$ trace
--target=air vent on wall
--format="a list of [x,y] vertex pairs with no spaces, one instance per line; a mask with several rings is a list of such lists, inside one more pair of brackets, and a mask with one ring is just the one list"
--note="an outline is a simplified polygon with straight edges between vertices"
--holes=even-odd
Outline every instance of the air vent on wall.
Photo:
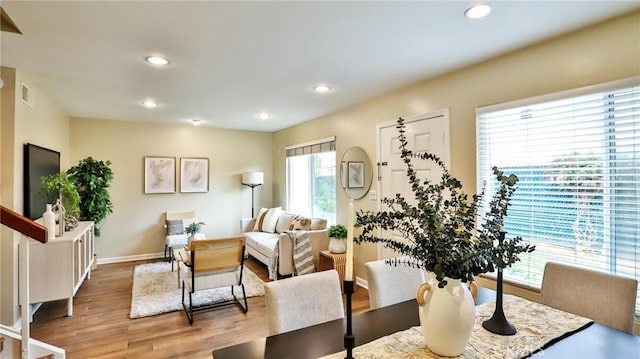
[[34,107],[34,91],[23,82],[21,84],[21,98],[22,102],[32,108]]

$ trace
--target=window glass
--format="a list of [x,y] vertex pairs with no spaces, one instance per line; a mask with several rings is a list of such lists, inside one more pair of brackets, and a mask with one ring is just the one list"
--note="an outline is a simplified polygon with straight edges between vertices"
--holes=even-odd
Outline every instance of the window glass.
[[[485,186],[488,200],[495,191],[491,168],[495,165],[507,174],[514,173],[519,177],[518,188],[512,200],[505,223],[508,236],[520,236],[526,241],[537,246],[533,253],[521,255],[521,261],[505,271],[505,278],[540,287],[545,263],[551,261],[586,267],[640,280],[640,87],[634,85],[615,89],[563,97],[541,102],[533,101],[516,107],[485,111],[479,109],[477,118],[478,188]],[[640,292],[635,307],[640,311]]]
[[294,213],[312,217],[318,217],[327,219],[329,225],[336,222],[336,166],[335,151],[327,151],[318,153],[293,156],[287,158],[287,205],[288,211]]

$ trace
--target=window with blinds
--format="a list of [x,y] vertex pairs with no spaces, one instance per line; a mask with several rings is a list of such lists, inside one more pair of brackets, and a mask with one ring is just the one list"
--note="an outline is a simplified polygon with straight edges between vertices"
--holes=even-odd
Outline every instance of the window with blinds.
[[[491,172],[492,166],[496,166],[507,174],[514,173],[519,177],[518,188],[514,196],[504,225],[509,236],[521,236],[525,241],[537,245],[533,253],[521,256],[521,261],[505,271],[505,279],[540,287],[545,263],[551,261],[586,267],[640,280],[640,82],[638,78],[626,80],[513,103],[480,108],[477,111],[477,171],[478,188],[485,186],[487,195],[485,200],[490,199],[496,184]],[[640,313],[640,293],[637,294],[636,313]]]
[[324,218],[331,224],[336,222],[336,169],[335,136],[307,143],[285,147],[287,159],[287,208],[289,212],[307,216]]

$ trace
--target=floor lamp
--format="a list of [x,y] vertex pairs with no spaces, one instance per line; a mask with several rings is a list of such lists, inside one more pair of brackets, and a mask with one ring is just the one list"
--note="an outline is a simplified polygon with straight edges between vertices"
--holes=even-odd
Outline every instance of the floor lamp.
[[264,175],[263,172],[257,172],[245,171],[242,175],[242,184],[251,187],[252,199],[252,219],[254,216],[254,188],[263,184]]

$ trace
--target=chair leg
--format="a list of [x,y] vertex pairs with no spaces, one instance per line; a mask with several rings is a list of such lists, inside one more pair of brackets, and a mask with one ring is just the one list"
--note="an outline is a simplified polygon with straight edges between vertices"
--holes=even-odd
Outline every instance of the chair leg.
[[192,325],[193,321],[193,311],[192,298],[192,294],[193,293],[189,292],[189,304],[188,308],[185,302],[185,286],[183,282],[182,287],[182,305],[190,325]]
[[170,253],[169,247],[165,244],[164,251],[164,259],[165,261],[169,261],[171,259],[168,257],[168,253]]
[[231,293],[233,297],[235,302],[239,305],[245,314],[248,310],[248,306],[245,288],[244,283],[240,284],[242,290],[244,305],[240,302],[240,301],[236,296],[234,292],[234,287],[232,284],[231,289]]

